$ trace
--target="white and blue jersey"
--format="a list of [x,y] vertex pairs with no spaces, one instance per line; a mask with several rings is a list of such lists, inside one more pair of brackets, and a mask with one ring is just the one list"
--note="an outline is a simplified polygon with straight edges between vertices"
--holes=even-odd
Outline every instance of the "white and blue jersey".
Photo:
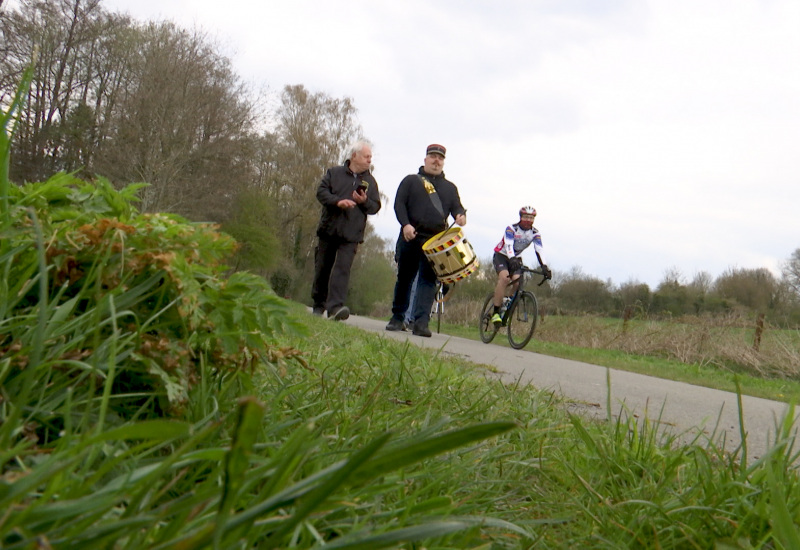
[[527,230],[521,228],[517,222],[511,225],[506,228],[502,240],[494,247],[494,252],[501,254],[509,258],[518,257],[527,248],[533,243],[538,260],[541,265],[546,265],[543,254],[542,242],[541,235],[535,227]]

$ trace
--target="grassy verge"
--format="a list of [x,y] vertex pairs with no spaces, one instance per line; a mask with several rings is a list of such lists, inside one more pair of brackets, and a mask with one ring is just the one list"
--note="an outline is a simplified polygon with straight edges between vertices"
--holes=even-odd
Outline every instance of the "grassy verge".
[[[740,368],[715,365],[692,363],[688,364],[674,359],[640,355],[614,350],[578,347],[555,342],[540,341],[535,334],[533,339],[525,349],[533,352],[607,367],[727,391],[736,392],[736,384],[738,380],[742,394],[790,403],[800,403],[800,382],[795,380],[754,376]],[[477,328],[443,323],[440,332],[473,340],[479,340]],[[509,345],[504,333],[500,333],[490,345]]]
[[[402,475],[383,479],[388,492],[380,497],[383,506],[405,510],[431,507],[431,513],[452,519],[484,515],[492,518],[482,529],[439,540],[440,547],[533,548],[703,548],[785,547],[795,535],[800,492],[795,498],[796,472],[789,464],[792,459],[791,439],[781,440],[765,458],[753,464],[703,439],[681,447],[670,434],[656,434],[657,419],[626,418],[610,423],[593,423],[569,414],[561,401],[532,387],[510,387],[485,379],[474,365],[455,358],[438,357],[435,352],[308,315],[312,339],[291,342],[306,352],[309,365],[320,368],[316,384],[303,372],[298,383],[289,372],[281,384],[303,384],[302,397],[283,404],[287,412],[302,406],[304,416],[328,415],[326,452],[338,455],[347,444],[365,439],[372,430],[391,429],[406,438],[431,429],[445,419],[454,426],[511,419],[518,428],[498,437],[405,470]],[[771,513],[784,513],[787,538],[779,541]],[[781,497],[768,488],[772,472],[787,485]],[[276,392],[265,384],[266,395]]]

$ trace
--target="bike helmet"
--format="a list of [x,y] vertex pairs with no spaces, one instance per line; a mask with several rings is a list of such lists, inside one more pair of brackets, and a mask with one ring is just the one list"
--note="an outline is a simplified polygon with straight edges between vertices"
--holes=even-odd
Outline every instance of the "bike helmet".
[[531,229],[532,225],[532,221],[528,220],[522,220],[522,215],[529,215],[536,216],[536,210],[531,206],[524,206],[519,210],[520,220],[519,224],[523,229],[527,230]]

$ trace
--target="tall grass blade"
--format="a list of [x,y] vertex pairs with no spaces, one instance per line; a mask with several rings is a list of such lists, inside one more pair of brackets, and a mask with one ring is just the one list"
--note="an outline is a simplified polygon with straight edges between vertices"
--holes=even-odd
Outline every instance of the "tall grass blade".
[[395,547],[400,543],[421,541],[437,537],[442,537],[472,527],[469,524],[455,521],[438,521],[416,526],[408,527],[366,537],[361,534],[350,536],[344,536],[322,545],[313,546],[313,550],[368,550]]

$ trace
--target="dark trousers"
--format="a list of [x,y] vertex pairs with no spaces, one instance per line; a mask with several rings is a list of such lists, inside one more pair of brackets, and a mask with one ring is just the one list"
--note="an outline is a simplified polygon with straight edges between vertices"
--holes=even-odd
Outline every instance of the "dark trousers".
[[348,295],[350,272],[359,243],[348,242],[337,239],[326,238],[320,237],[315,252],[315,275],[312,287],[312,299],[314,308],[323,308],[330,312],[334,312],[345,304]]
[[428,326],[432,304],[435,298],[437,277],[425,255],[422,249],[423,239],[415,239],[409,242],[401,241],[397,248],[398,258],[398,272],[392,308],[393,319],[402,321],[409,305],[411,289],[415,278],[419,273],[416,291],[416,297],[414,302],[413,317],[417,326]]

